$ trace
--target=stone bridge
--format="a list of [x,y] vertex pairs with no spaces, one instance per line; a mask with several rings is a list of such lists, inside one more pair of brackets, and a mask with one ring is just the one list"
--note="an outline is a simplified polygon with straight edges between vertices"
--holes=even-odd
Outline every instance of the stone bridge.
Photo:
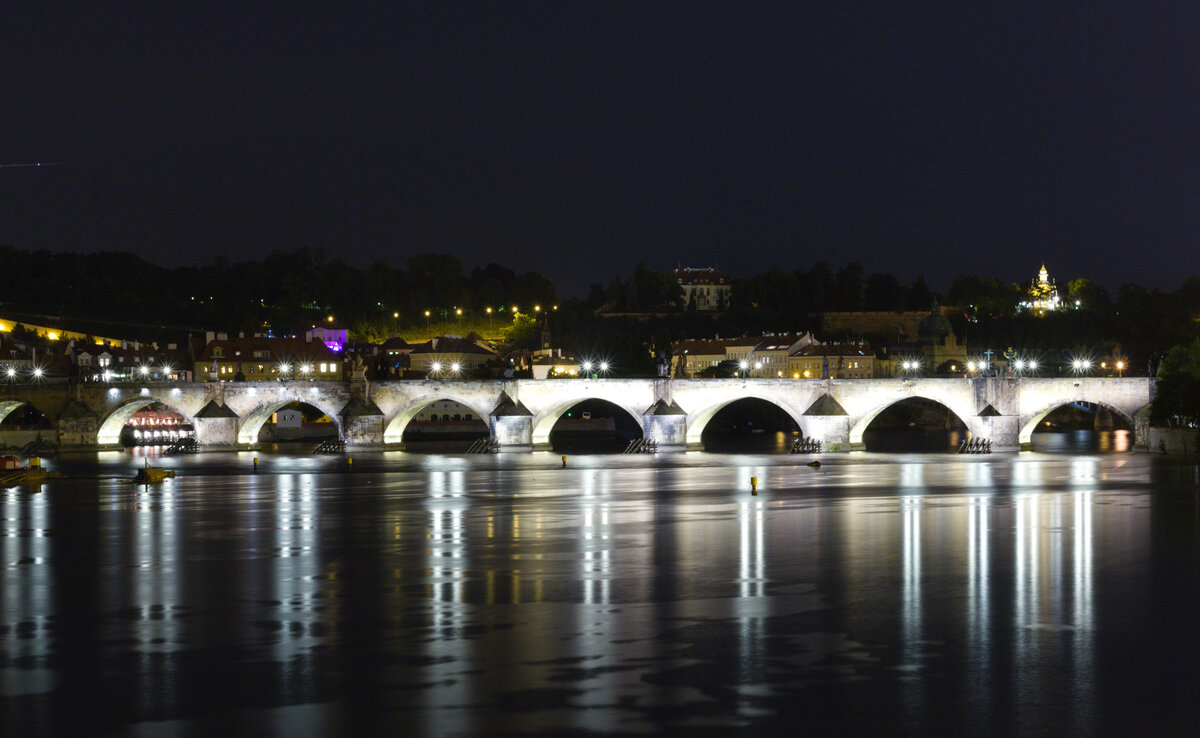
[[260,429],[273,413],[291,402],[304,402],[327,414],[349,446],[400,448],[405,428],[421,409],[438,400],[454,400],[485,419],[503,451],[547,448],[554,423],[568,410],[584,400],[605,400],[623,409],[639,424],[644,437],[658,441],[660,450],[702,449],[701,435],[709,422],[723,407],[743,398],[756,398],[778,406],[796,421],[804,435],[837,450],[863,449],[863,433],[872,420],[888,407],[908,398],[923,398],[943,405],[964,422],[971,437],[990,439],[996,449],[1029,448],[1034,427],[1050,412],[1069,403],[1088,402],[1103,406],[1138,430],[1136,443],[1144,443],[1139,414],[1153,398],[1153,380],[1146,378],[935,378],[832,380],[754,379],[671,380],[667,379],[570,379],[490,381],[450,380],[401,381],[100,384],[96,383],[0,385],[0,421],[23,404],[30,404],[51,420],[60,447],[100,448],[117,446],[123,425],[139,410],[158,401],[193,423],[201,446],[249,448],[257,443]]

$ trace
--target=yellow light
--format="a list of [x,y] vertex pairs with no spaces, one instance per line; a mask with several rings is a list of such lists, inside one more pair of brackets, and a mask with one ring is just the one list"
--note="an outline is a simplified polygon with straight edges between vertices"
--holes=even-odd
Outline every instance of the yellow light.
[[518,306],[513,306],[512,310],[514,313],[518,313],[519,311]]
[[327,322],[333,322],[334,318],[331,314],[330,316],[327,316]]
[[429,310],[425,310],[424,313],[425,317],[429,317],[430,316],[430,312]]
[[397,318],[399,317],[399,313],[398,312],[394,312],[393,314],[393,318]]
[[59,334],[55,332],[49,332],[47,335],[48,339],[53,341],[59,339]]
[[540,309],[540,305],[535,305],[534,307],[534,311],[537,312],[539,312],[541,308]]
[[486,311],[489,314],[493,313],[492,312],[492,308],[487,306]]
[[783,376],[783,372],[782,371],[778,371],[777,374],[778,377],[782,377]]
[[461,310],[463,309],[456,309],[456,315],[461,316],[463,311]]
[[800,377],[799,373],[794,373],[793,376],[794,379],[798,379]]
[[1116,364],[1116,368],[1119,370],[1123,370],[1125,367],[1125,365],[1123,361],[1118,361]]
[[805,370],[804,372],[804,376],[805,378],[809,378],[811,376],[810,374],[810,370]]

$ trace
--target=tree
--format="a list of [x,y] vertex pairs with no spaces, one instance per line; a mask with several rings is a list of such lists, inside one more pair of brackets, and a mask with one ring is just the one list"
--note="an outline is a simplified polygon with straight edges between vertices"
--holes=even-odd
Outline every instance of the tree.
[[1155,397],[1151,406],[1151,423],[1156,426],[1195,427],[1200,424],[1200,338],[1187,345],[1178,345],[1172,348],[1160,364]]

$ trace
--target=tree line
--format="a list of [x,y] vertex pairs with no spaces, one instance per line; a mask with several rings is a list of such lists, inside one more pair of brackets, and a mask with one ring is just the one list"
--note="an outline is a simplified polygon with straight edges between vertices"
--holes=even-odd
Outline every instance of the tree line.
[[[821,315],[833,311],[929,310],[934,301],[957,308],[949,317],[956,334],[974,348],[1052,351],[1120,348],[1136,372],[1154,371],[1166,350],[1200,339],[1200,278],[1192,277],[1170,292],[1127,283],[1113,292],[1082,277],[1059,284],[1065,309],[1037,317],[1019,308],[1031,285],[975,275],[960,275],[941,293],[921,276],[906,284],[892,274],[868,273],[857,262],[834,268],[822,261],[791,270],[774,268],[759,274],[735,276],[727,309],[709,314],[688,305],[673,273],[636,264],[628,274],[592,284],[584,297],[563,297],[550,279],[533,271],[519,272],[494,263],[468,270],[456,257],[443,254],[415,254],[400,264],[379,262],[360,268],[312,248],[272,252],[264,258],[233,262],[223,256],[204,266],[164,267],[128,253],[56,253],[0,247],[0,259],[8,274],[0,309],[78,318],[85,316],[190,329],[298,334],[329,317],[350,329],[352,339],[381,341],[393,335],[422,337],[435,333],[466,333],[472,330],[507,339],[515,346],[534,348],[548,319],[557,345],[582,355],[610,354],[624,362],[626,373],[653,372],[656,361],[676,340],[782,332],[821,331]],[[866,339],[876,345],[898,340],[899,336],[825,335],[824,339]]]

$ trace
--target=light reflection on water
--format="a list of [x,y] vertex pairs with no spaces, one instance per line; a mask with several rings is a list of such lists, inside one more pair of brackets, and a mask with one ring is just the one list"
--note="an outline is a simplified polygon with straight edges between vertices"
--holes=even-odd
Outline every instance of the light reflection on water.
[[[1198,577],[1200,504],[1192,466],[1144,455],[946,457],[863,454],[829,458],[819,470],[779,457],[727,456],[696,465],[686,457],[579,459],[566,470],[545,454],[508,467],[493,460],[428,459],[402,473],[304,470],[262,475],[201,474],[214,460],[184,461],[174,483],[151,489],[103,480],[0,490],[0,712],[2,733],[77,732],[80,713],[100,730],[201,730],[208,716],[237,715],[255,732],[315,733],[358,728],[433,735],[653,729],[776,730],[793,725],[800,708],[809,727],[920,732],[1012,732],[1054,725],[1078,734],[1123,726],[1123,711],[1178,681],[1200,678],[1190,625],[1200,612],[1193,590]],[[1114,655],[1141,645],[1157,660],[1114,661]],[[1184,707],[1167,705],[1152,722],[1169,727]],[[1183,643],[1174,651],[1152,648],[1164,636]],[[292,461],[271,458],[262,465],[286,469]]]

